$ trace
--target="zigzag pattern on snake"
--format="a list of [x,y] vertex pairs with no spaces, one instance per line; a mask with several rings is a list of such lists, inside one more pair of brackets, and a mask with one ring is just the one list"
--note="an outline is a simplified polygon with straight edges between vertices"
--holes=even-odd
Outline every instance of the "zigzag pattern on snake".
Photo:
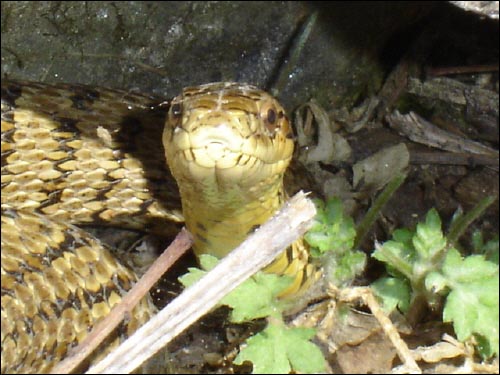
[[[183,220],[195,237],[195,252],[222,256],[244,238],[248,232],[271,216],[286,198],[281,181],[293,149],[288,122],[281,106],[269,95],[249,85],[221,83],[188,88],[168,106],[160,105],[162,98],[116,90],[74,85],[55,85],[27,82],[3,81],[2,86],[2,372],[46,372],[88,333],[89,329],[116,304],[135,280],[133,273],[121,266],[99,242],[73,224],[91,223],[174,233]],[[303,290],[319,274],[308,262],[307,250],[300,240],[269,266],[268,271],[294,276],[294,284],[282,295],[289,295]],[[149,301],[143,301],[126,327],[122,325],[117,335],[123,337],[132,332],[155,312]],[[215,136],[206,134],[206,125],[216,128]],[[248,127],[240,132],[239,125]]]

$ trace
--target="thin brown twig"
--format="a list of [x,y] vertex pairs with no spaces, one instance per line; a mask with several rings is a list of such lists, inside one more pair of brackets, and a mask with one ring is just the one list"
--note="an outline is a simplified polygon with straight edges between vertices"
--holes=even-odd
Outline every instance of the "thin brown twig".
[[379,322],[383,331],[392,343],[399,357],[403,363],[405,372],[413,374],[421,374],[422,372],[412,355],[407,345],[402,339],[394,325],[387,315],[383,311],[381,307],[373,294],[372,289],[368,287],[356,287],[340,289],[332,285],[330,285],[327,291],[330,296],[344,302],[352,302],[361,299],[365,305],[369,307],[373,315]]
[[441,152],[439,151],[418,151],[410,150],[410,164],[429,164],[452,165],[464,165],[468,166],[485,165],[498,167],[500,163],[498,157],[488,155],[484,155],[468,153]]
[[426,69],[427,75],[432,77],[448,75],[465,74],[477,73],[498,72],[499,68],[498,64],[491,64],[487,65],[476,65],[462,66],[440,67],[430,67]]
[[69,356],[55,366],[52,371],[53,374],[67,374],[75,370],[79,364],[92,353],[109,334],[113,330],[114,330],[127,314],[130,314],[132,310],[158,280],[190,247],[192,243],[192,238],[188,231],[183,228],[174,240],[156,261],[152,265],[149,269],[126,295],[119,304],[115,305],[109,314],[93,328],[92,332],[75,348]]

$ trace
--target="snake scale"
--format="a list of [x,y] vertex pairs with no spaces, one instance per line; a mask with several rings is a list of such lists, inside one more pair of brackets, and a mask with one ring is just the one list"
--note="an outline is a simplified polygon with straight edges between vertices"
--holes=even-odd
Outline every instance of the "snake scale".
[[[167,104],[157,97],[116,90],[77,85],[52,84],[3,80],[2,85],[2,346],[2,373],[47,372],[84,338],[92,326],[110,311],[135,281],[134,274],[118,262],[101,243],[76,226],[90,223],[171,233],[177,230],[175,223],[184,223],[194,236],[194,250],[197,255],[208,253],[221,257],[235,247],[253,230],[268,219],[286,200],[282,179],[293,152],[292,131],[282,106],[270,95],[250,85],[234,83],[216,83],[188,88]],[[304,290],[319,273],[308,261],[308,250],[299,240],[267,267],[266,271],[293,276],[293,282],[281,295],[285,297]],[[116,342],[131,333],[155,312],[150,300],[143,300],[129,321],[118,329]]]

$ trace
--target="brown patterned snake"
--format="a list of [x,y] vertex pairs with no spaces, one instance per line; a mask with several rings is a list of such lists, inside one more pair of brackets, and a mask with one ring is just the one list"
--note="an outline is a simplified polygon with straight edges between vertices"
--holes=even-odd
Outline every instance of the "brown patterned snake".
[[[252,86],[233,83],[215,83],[187,89],[170,103],[168,115],[159,98],[114,90],[75,85],[54,85],[26,82],[3,81],[2,86],[2,372],[46,372],[83,338],[98,319],[107,314],[135,279],[131,272],[119,264],[99,242],[72,224],[91,223],[168,232],[176,230],[172,223],[184,222],[195,238],[195,254],[209,253],[221,257],[239,244],[253,229],[267,220],[284,203],[283,175],[292,156],[293,146],[291,129],[282,107],[274,98]],[[300,240],[275,260],[266,270],[293,276],[293,284],[281,294],[287,296],[304,290],[318,273],[308,262],[308,252]],[[118,335],[123,336],[130,333],[155,311],[149,301],[144,301]],[[179,187],[170,174],[165,158]]]

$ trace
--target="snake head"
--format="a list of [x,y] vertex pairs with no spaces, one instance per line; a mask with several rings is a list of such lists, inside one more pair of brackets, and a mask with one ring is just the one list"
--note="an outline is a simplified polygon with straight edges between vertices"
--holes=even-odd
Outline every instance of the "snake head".
[[283,176],[293,154],[293,137],[290,125],[283,108],[272,96],[250,85],[235,83],[213,83],[186,89],[172,101],[163,135],[163,142],[169,167],[179,186],[186,225],[195,238],[194,250],[196,254],[207,253],[221,257],[240,243],[253,228],[265,222],[282,204],[283,193]]
[[288,119],[282,106],[269,94],[251,85],[236,83],[212,83],[186,89],[172,101],[164,131],[163,140],[169,166],[180,185],[183,180],[203,182],[207,179],[216,180],[220,184],[232,184],[237,183],[250,185],[284,172],[291,158],[293,150],[293,135]]

